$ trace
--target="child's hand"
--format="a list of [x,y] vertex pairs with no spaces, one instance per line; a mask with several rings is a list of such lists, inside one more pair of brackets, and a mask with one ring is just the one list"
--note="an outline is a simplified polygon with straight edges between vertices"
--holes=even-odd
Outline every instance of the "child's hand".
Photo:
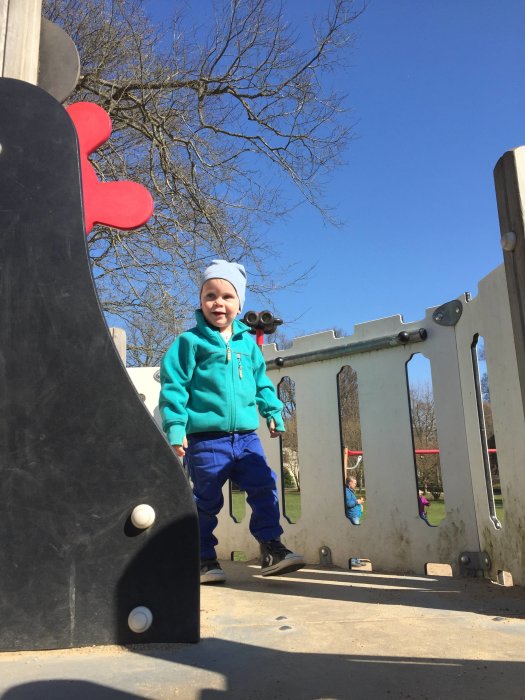
[[185,456],[185,450],[188,446],[187,440],[185,436],[182,445],[172,445],[172,447],[178,457],[182,457],[181,458]]
[[282,434],[282,431],[277,431],[276,428],[274,419],[271,419],[269,426],[270,438],[275,438]]

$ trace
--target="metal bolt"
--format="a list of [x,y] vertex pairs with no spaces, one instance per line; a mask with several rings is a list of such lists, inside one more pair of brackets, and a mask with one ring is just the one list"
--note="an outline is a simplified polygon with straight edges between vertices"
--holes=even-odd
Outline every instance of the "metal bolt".
[[467,564],[470,562],[470,558],[468,555],[464,554],[462,556],[461,554],[460,560],[462,564]]
[[323,565],[332,565],[332,560],[331,551],[329,547],[324,545],[319,548],[319,552],[320,562]]

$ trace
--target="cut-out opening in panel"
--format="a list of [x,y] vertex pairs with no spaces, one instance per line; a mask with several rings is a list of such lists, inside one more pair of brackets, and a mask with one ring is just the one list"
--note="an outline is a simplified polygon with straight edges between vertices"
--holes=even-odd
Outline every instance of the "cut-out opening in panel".
[[230,555],[230,561],[246,562],[249,559],[244,551],[232,551]]
[[501,529],[504,521],[504,505],[502,495],[495,437],[493,423],[490,393],[490,385],[485,352],[485,341],[483,335],[475,334],[471,348],[477,407],[482,453],[489,513],[491,519],[496,529]]
[[416,481],[415,500],[421,520],[430,527],[438,526],[446,515],[445,496],[441,472],[439,443],[435,412],[434,398],[430,362],[421,353],[415,353],[406,364],[407,383],[409,400]]
[[368,559],[357,557],[351,557],[348,561],[348,569],[352,571],[369,572],[373,571],[372,562]]
[[244,519],[246,515],[246,492],[240,489],[238,485],[230,481],[229,486],[230,517],[237,523],[241,523]]
[[451,565],[446,563],[435,563],[429,562],[425,564],[425,574],[429,576],[435,576],[452,577],[453,573]]
[[346,516],[353,525],[360,525],[366,517],[366,499],[365,466],[363,457],[359,403],[359,392],[357,372],[350,365],[344,365],[337,376],[337,385],[339,409],[339,422],[342,451],[342,465],[343,499]]
[[502,586],[509,587],[513,587],[513,578],[511,573],[507,571],[503,570],[497,570],[497,583]]
[[281,474],[283,514],[290,524],[296,524],[301,516],[301,495],[300,472],[298,445],[297,418],[296,408],[295,383],[289,376],[284,376],[279,383],[277,389],[278,395],[283,404],[283,418],[286,431],[280,438]]

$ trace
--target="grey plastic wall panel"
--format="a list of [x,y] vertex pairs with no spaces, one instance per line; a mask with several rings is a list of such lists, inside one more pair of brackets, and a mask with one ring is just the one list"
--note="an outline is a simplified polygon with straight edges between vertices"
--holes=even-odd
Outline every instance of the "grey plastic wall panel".
[[482,458],[479,422],[474,410],[466,411],[470,469],[472,473],[476,511],[476,517],[481,549],[488,552],[492,565],[491,573],[495,577],[500,570],[511,572],[515,584],[525,585],[525,471],[524,467],[525,447],[525,419],[518,376],[516,352],[512,336],[512,327],[504,268],[502,264],[479,282],[478,295],[466,305],[462,319],[457,331],[458,353],[461,363],[461,383],[465,407],[475,405],[475,389],[471,359],[468,350],[475,334],[483,335],[490,388],[491,404],[505,517],[502,529],[496,529],[490,518]]

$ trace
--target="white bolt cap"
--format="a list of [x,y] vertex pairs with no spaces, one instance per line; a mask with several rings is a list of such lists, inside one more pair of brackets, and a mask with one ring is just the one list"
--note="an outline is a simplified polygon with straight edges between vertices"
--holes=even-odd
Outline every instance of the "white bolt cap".
[[143,633],[151,626],[153,619],[150,609],[144,606],[138,606],[131,611],[128,617],[128,627],[134,632],[139,633]]
[[155,520],[156,515],[154,510],[149,504],[140,504],[134,508],[131,514],[131,521],[134,526],[139,529],[145,529],[151,527]]

